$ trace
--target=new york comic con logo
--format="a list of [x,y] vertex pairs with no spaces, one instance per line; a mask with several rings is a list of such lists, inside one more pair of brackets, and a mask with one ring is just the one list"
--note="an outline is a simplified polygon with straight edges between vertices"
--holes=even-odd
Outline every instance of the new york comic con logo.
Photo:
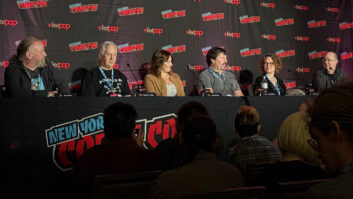
[[314,20],[309,21],[307,22],[308,28],[311,28],[309,29],[314,28],[325,27],[327,23],[326,20],[322,20],[318,21]]
[[180,10],[174,11],[170,9],[166,10],[165,10],[161,12],[162,18],[165,19],[177,18],[181,17],[185,17],[186,15],[186,10]]
[[144,49],[144,43],[136,44],[129,45],[129,43],[125,43],[125,44],[118,45],[118,52],[121,53],[126,53],[139,51],[143,51]]
[[0,67],[7,68],[9,65],[9,61],[0,61]]
[[282,19],[284,18],[277,18],[279,19],[275,19],[275,25],[279,27],[279,26],[283,26],[290,25],[294,24],[294,18]]
[[244,48],[246,49],[241,49],[240,52],[241,56],[244,57],[252,56],[256,55],[260,55],[261,53],[261,48],[254,49]]
[[77,3],[69,5],[70,12],[72,13],[76,13],[91,12],[98,11],[98,4],[92,4],[82,5],[82,3]]
[[23,9],[40,8],[47,7],[47,0],[39,0],[35,1],[25,0],[20,0],[16,1],[16,2],[19,9]]
[[83,43],[80,41],[76,42],[74,42],[69,44],[70,50],[71,52],[84,51],[96,49],[98,46],[98,42],[91,42]]
[[[105,137],[104,132],[104,128],[103,113],[99,113],[80,119],[53,126],[46,130],[45,131],[46,141],[47,147],[52,150],[52,158],[54,163],[60,170],[65,171],[71,170],[75,165],[83,153],[94,146],[102,144],[102,139]],[[175,121],[176,115],[173,113],[152,118],[151,120],[143,119],[136,121],[136,129],[142,128],[144,135],[143,144],[146,149],[155,148],[159,142],[170,137],[174,137],[176,133]]]
[[254,23],[259,22],[261,21],[261,17],[259,16],[250,16],[250,17],[247,15],[242,15],[244,16],[240,16],[239,19],[241,24]]
[[128,6],[124,6],[126,7],[118,8],[117,11],[118,15],[121,16],[139,15],[144,13],[144,9],[143,7],[129,8]]
[[206,12],[208,13],[203,13],[202,16],[203,21],[211,21],[220,20],[224,19],[224,13],[217,13],[213,14],[210,12]]
[[295,50],[289,50],[285,51],[282,49],[283,50],[276,51],[276,55],[281,58],[295,56]]
[[315,50],[313,51],[312,51],[308,53],[310,61],[311,60],[321,58],[325,56],[327,52],[328,51],[322,51],[318,52]]
[[178,53],[185,52],[186,50],[186,45],[181,45],[177,46],[167,45],[168,46],[163,46],[162,49],[167,51],[171,53]]

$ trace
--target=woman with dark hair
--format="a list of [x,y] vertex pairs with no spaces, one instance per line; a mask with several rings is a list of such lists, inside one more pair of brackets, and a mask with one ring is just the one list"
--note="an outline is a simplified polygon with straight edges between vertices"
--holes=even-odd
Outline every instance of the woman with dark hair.
[[259,65],[260,71],[264,73],[260,76],[256,78],[255,83],[253,88],[254,90],[254,94],[256,95],[260,95],[262,87],[261,88],[261,83],[263,79],[265,79],[267,83],[268,87],[267,91],[269,94],[280,95],[285,95],[286,93],[286,88],[284,83],[282,79],[281,79],[277,76],[282,69],[283,68],[281,59],[275,54],[268,54],[259,61]]
[[152,58],[149,72],[146,76],[144,80],[144,85],[147,92],[154,93],[158,96],[185,96],[184,89],[180,78],[178,74],[174,73],[172,70],[173,63],[173,58],[170,52],[163,50],[158,50],[153,54]]

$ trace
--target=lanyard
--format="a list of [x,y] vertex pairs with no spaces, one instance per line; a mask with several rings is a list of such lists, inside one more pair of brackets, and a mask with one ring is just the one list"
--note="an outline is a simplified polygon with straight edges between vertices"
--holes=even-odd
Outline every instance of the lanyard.
[[107,83],[110,88],[113,89],[114,75],[114,71],[115,70],[111,69],[111,80],[109,80],[101,67],[99,67],[99,69],[104,78],[104,79]]
[[[276,78],[274,76],[275,82],[274,86],[276,91],[278,94],[279,96],[280,94],[280,88],[278,86],[278,82]],[[266,78],[270,80],[269,76],[267,75],[269,74],[265,74],[266,77],[268,77]]]
[[224,71],[222,74],[222,80],[219,76],[219,75],[216,74],[216,73],[213,69],[209,68],[208,69],[211,73],[213,76],[217,78],[223,82],[223,89],[225,89],[226,80],[225,78]]

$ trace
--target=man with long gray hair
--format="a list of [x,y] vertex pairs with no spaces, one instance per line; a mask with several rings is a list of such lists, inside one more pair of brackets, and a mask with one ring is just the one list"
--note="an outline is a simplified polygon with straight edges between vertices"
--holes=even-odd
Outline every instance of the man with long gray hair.
[[67,94],[70,92],[68,86],[64,82],[63,78],[59,76],[58,69],[53,67],[51,63],[46,62],[46,53],[42,41],[34,37],[27,37],[21,41],[17,48],[17,54],[13,55],[10,60],[10,64],[5,71],[5,84],[7,96],[14,97],[35,97],[39,96],[44,97],[52,97],[57,94]]

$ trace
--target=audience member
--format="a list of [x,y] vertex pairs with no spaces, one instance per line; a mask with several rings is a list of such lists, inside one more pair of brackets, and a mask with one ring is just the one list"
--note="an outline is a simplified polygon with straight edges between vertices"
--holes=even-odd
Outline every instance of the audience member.
[[263,79],[265,79],[267,83],[268,86],[267,91],[268,94],[277,95],[285,95],[286,93],[286,87],[283,81],[283,80],[278,77],[279,72],[283,69],[282,62],[280,58],[275,54],[268,54],[259,61],[259,65],[260,71],[264,73],[263,74],[255,79],[255,83],[253,87],[255,95],[259,95],[263,93],[263,89],[261,83]]
[[105,41],[102,45],[98,54],[99,60],[99,66],[93,68],[87,73],[82,81],[81,94],[83,96],[106,96],[110,97],[125,96],[131,96],[131,92],[125,75],[117,69],[113,69],[116,62],[117,54],[117,47],[115,43],[110,41]]
[[192,115],[186,122],[183,129],[180,133],[181,148],[187,156],[184,156],[184,161],[185,165],[174,170],[167,171],[161,174],[157,180],[156,184],[151,191],[152,193],[152,198],[180,198],[184,195],[199,192],[209,192],[231,187],[236,187],[244,185],[242,177],[238,169],[232,165],[218,160],[216,156],[215,151],[218,140],[216,125],[212,119],[204,115]]
[[236,133],[238,133],[241,139],[237,144],[229,149],[229,153],[235,164],[240,170],[245,178],[246,174],[246,169],[251,165],[268,162],[266,163],[278,161],[282,156],[278,148],[272,144],[269,140],[264,137],[259,135],[260,130],[261,126],[259,123],[259,119],[260,117],[258,111],[254,107],[250,106],[241,106],[238,111],[235,117],[234,122],[234,129]]
[[145,77],[144,81],[144,85],[146,89],[146,91],[150,93],[154,93],[158,96],[185,96],[184,88],[181,79],[177,73],[173,72],[172,68],[173,64],[173,57],[171,53],[167,51],[163,50],[158,50],[154,52],[150,65],[151,64],[149,72]]
[[195,114],[208,115],[208,112],[204,105],[198,102],[194,101],[190,101],[182,105],[179,109],[177,113],[176,126],[176,132],[177,132],[174,138],[167,138],[167,139],[160,142],[155,149],[160,153],[162,161],[163,166],[163,170],[169,170],[181,165],[182,163],[182,156],[183,156],[180,150],[179,149],[179,136],[183,129],[188,117],[189,117]]
[[331,88],[324,91],[320,94],[314,103],[312,110],[310,126],[310,132],[312,140],[308,141],[314,149],[318,151],[328,173],[332,175],[339,175],[338,177],[330,181],[315,185],[308,190],[305,198],[316,199],[326,199],[330,198],[341,199],[352,198],[353,194],[353,102],[353,82],[349,82],[337,87]]
[[12,97],[52,97],[59,93],[60,94],[66,94],[70,93],[68,86],[60,75],[58,69],[53,67],[51,63],[45,60],[47,55],[46,53],[42,41],[34,37],[27,37],[21,41],[17,48],[17,54],[10,59],[10,64],[5,71],[5,79],[6,95]]
[[266,185],[269,191],[270,197],[275,197],[274,193],[278,193],[276,190],[279,182],[295,181],[315,179],[325,178],[327,177],[324,171],[320,167],[320,161],[317,152],[311,148],[307,141],[310,137],[309,132],[307,114],[300,112],[296,112],[286,118],[281,125],[278,136],[278,144],[283,156],[280,161],[270,164],[265,164],[264,167],[263,173],[259,175],[256,183]]
[[223,48],[217,47],[212,47],[208,52],[206,56],[206,60],[209,68],[200,73],[200,78],[199,87],[200,93],[209,91],[211,93],[217,93],[223,96],[244,96],[241,90],[237,80],[234,74],[230,72],[225,70],[225,68],[227,65],[227,57],[226,52]]
[[86,187],[92,184],[96,175],[103,174],[118,174],[134,172],[140,172],[150,170],[157,170],[161,169],[161,162],[158,153],[154,151],[148,151],[138,147],[136,141],[132,138],[135,127],[135,121],[137,117],[136,110],[131,105],[118,102],[107,107],[104,112],[104,126],[105,142],[101,145],[95,146],[82,155],[74,169],[74,175],[79,184]]
[[323,67],[317,71],[314,75],[312,83],[315,91],[321,91],[325,89],[329,88],[342,82],[346,79],[346,73],[341,69],[337,67],[338,63],[338,58],[336,53],[334,52],[327,52],[325,56],[322,61],[323,63]]

